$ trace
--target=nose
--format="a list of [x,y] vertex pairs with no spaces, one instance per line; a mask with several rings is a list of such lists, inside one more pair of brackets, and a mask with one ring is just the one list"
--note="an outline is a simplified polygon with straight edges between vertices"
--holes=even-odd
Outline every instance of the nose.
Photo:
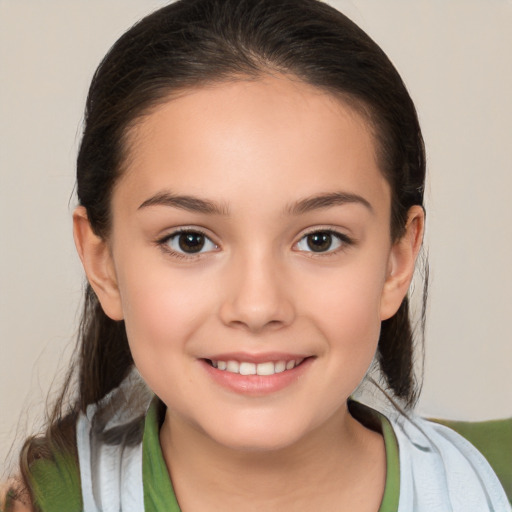
[[245,330],[254,333],[259,333],[266,330],[275,330],[285,327],[293,322],[295,315],[295,311],[289,283],[281,266],[269,256],[260,254],[247,257],[242,257],[230,263],[228,272],[226,277],[224,290],[222,294],[224,298],[220,308],[220,316],[223,323],[228,326]]

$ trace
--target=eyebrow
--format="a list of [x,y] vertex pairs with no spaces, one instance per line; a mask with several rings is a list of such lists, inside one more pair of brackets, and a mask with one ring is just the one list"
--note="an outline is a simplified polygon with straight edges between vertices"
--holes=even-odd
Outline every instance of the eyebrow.
[[287,208],[286,212],[291,215],[300,215],[315,210],[327,208],[334,206],[349,204],[359,204],[365,207],[373,214],[374,210],[371,204],[366,199],[359,195],[351,193],[341,192],[335,192],[316,195],[302,199],[294,203]]
[[176,195],[169,192],[161,192],[144,201],[138,208],[138,210],[153,206],[164,206],[182,209],[189,211],[207,214],[228,215],[229,213],[227,206],[208,200],[193,196],[185,195]]
[[[153,206],[161,206],[172,207],[199,213],[225,216],[229,215],[229,208],[225,205],[210,200],[188,195],[176,195],[169,192],[162,192],[156,194],[143,202],[138,208],[138,210]],[[297,201],[285,208],[285,213],[296,216],[315,210],[328,208],[334,206],[349,204],[360,204],[373,213],[374,209],[366,199],[359,195],[351,193],[341,192],[334,192],[315,195]]]

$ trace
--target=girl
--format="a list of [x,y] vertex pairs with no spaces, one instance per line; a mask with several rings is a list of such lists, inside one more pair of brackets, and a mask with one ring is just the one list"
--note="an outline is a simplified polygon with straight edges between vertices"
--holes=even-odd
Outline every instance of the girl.
[[[76,394],[66,408],[64,392],[44,438],[28,440],[21,455],[21,475],[9,493],[7,509],[52,511],[263,510],[387,511],[510,510],[505,490],[508,472],[506,455],[512,441],[503,434],[511,423],[491,425],[502,436],[498,446],[484,447],[495,469],[471,444],[450,429],[413,416],[416,391],[407,292],[423,237],[424,148],[414,106],[395,68],[370,38],[339,12],[315,0],[181,0],[145,18],[117,42],[97,70],[88,95],[85,127],[77,164],[78,207],[74,214],[75,243],[89,281],[81,326]],[[375,363],[396,410],[376,411],[349,398]]]

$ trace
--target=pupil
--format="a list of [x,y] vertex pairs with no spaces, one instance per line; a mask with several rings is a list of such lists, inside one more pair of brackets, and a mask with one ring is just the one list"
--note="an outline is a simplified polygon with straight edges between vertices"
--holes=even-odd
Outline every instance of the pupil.
[[179,240],[179,246],[183,251],[188,253],[192,253],[200,251],[203,247],[205,242],[205,236],[199,233],[185,233],[180,235]]
[[308,246],[312,251],[317,252],[322,252],[327,250],[330,248],[332,241],[332,234],[325,232],[313,233],[315,234],[308,235],[307,240]]

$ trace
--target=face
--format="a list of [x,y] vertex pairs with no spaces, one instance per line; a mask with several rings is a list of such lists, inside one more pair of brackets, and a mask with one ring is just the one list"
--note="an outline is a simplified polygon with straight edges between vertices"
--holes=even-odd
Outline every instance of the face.
[[390,190],[377,165],[373,137],[366,122],[348,106],[318,89],[286,78],[270,77],[255,81],[241,81],[194,90],[158,107],[130,132],[127,170],[114,189],[112,204],[113,225],[109,245],[109,263],[114,292],[97,291],[106,312],[115,319],[124,318],[134,361],[145,381],[168,406],[168,420],[195,429],[221,445],[242,449],[272,449],[293,444],[336,417],[346,414],[346,400],[365,375],[376,350],[381,320],[394,314],[401,301],[390,290],[397,260],[390,237]]

